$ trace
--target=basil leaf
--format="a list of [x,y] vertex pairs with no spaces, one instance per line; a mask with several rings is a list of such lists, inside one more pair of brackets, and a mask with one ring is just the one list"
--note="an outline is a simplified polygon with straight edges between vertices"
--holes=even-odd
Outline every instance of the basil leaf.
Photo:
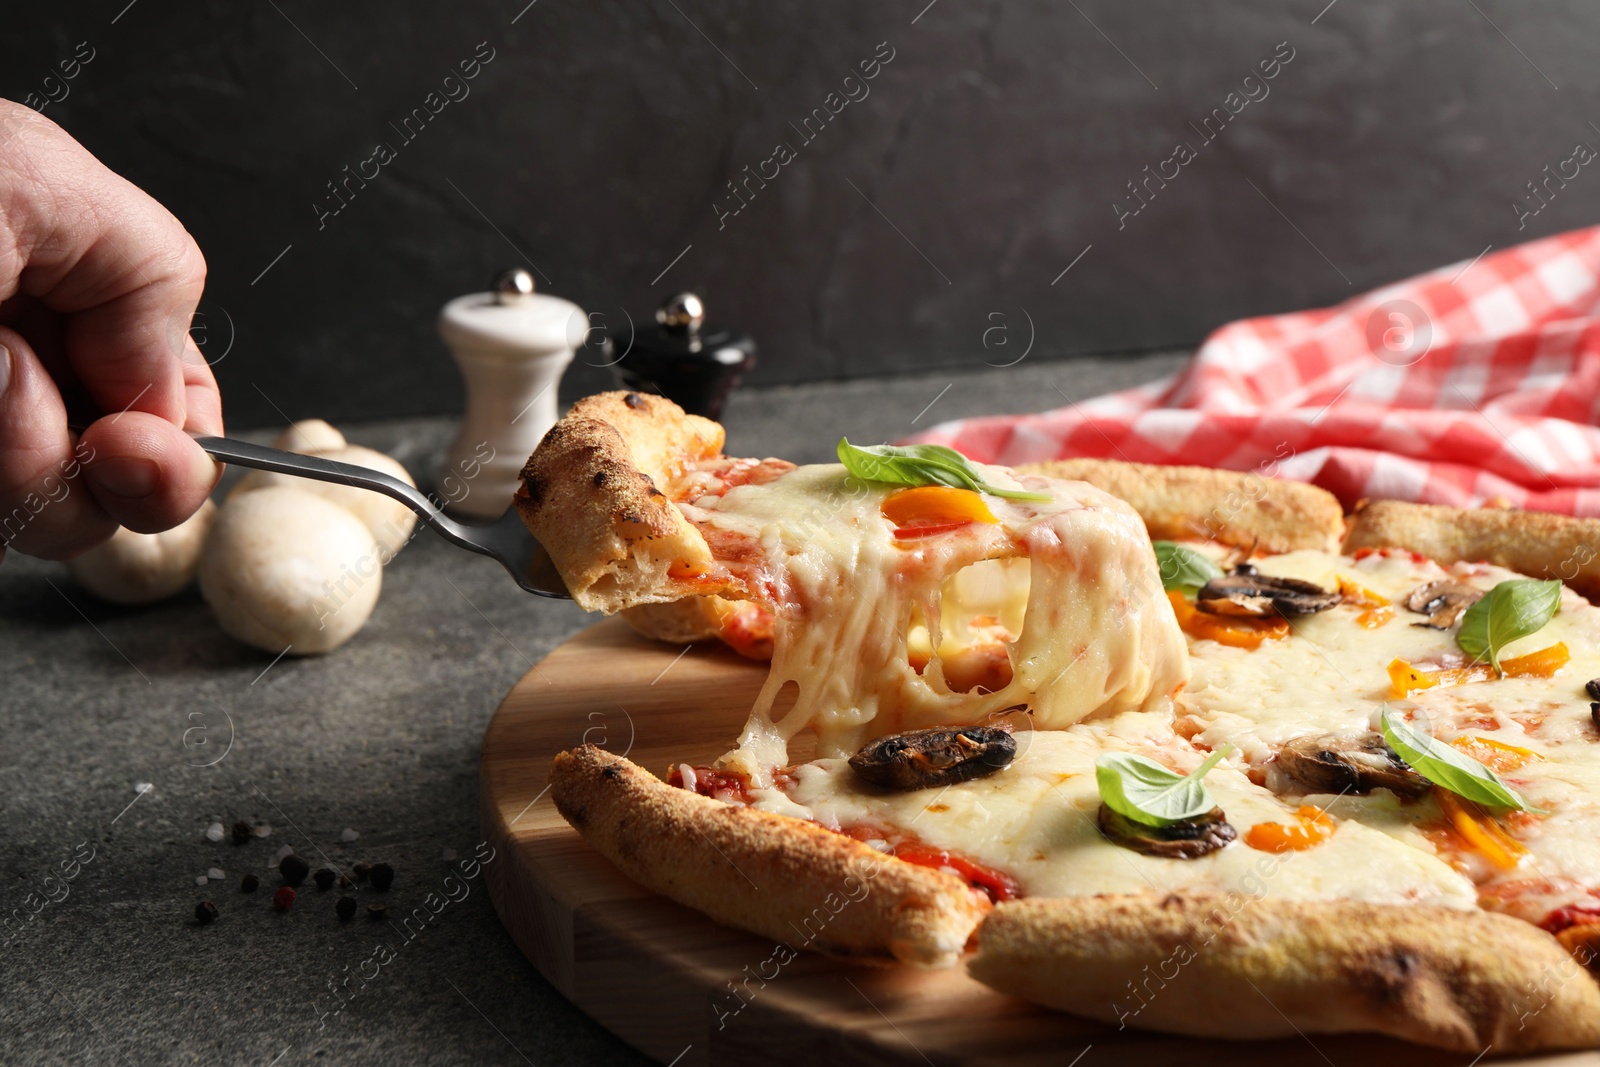
[[1181,775],[1145,757],[1129,753],[1108,753],[1095,762],[1096,779],[1102,801],[1115,812],[1136,822],[1153,827],[1161,827],[1205,814],[1216,806],[1201,779],[1232,751],[1232,746],[1226,745],[1214,751],[1191,775]]
[[842,437],[836,450],[839,460],[853,476],[866,481],[911,486],[939,485],[965,489],[1013,500],[1046,502],[1052,499],[1049,495],[993,486],[983,481],[979,472],[967,458],[949,447],[934,445],[890,446],[854,446]]
[[1191,596],[1212,578],[1221,577],[1224,573],[1217,564],[1208,557],[1190,548],[1168,541],[1152,541],[1158,564],[1164,590],[1179,590]]
[[1456,641],[1463,651],[1478,661],[1488,660],[1500,672],[1499,652],[1509,643],[1540,631],[1558,612],[1560,607],[1561,581],[1555,580],[1514,579],[1501,582],[1463,613]]
[[1380,721],[1383,738],[1405,763],[1434,785],[1484,805],[1536,812],[1491,769],[1453,747],[1413,728],[1384,706]]

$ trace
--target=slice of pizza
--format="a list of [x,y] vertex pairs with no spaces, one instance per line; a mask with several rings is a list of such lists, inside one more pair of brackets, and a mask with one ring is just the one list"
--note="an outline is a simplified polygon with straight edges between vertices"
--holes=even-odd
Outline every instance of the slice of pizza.
[[[720,455],[721,427],[685,413],[663,397],[611,392],[582,400],[547,435],[524,469],[516,503],[528,527],[546,547],[579,605],[607,612],[701,595],[754,604],[766,614],[773,667],[738,745],[720,765],[764,790],[787,761],[787,743],[804,730],[814,731],[821,756],[847,756],[872,737],[914,727],[969,724],[1021,707],[1043,728],[1066,726],[1088,715],[1167,705],[1187,677],[1187,658],[1142,521],[1130,505],[1089,485],[968,464],[949,449],[963,469],[942,482],[899,474],[900,481],[867,479],[834,464],[799,467],[777,460],[738,460]],[[777,715],[779,694],[793,686],[793,707]],[[1003,663],[967,652],[1005,647]],[[881,471],[885,459],[857,450]]]
[[[1247,479],[1082,464],[1070,472],[1119,489],[1134,505],[1084,482],[969,463],[942,453],[840,447],[845,464],[808,467],[722,457],[720,430],[656,397],[612,393],[579,403],[530,458],[517,504],[583,606],[611,612],[645,605],[658,636],[687,640],[713,633],[750,654],[769,651],[773,670],[735,747],[715,765],[662,767],[663,777],[587,746],[557,757],[551,792],[568,821],[633,879],[726,923],[832,955],[938,967],[967,959],[972,975],[1002,991],[1106,1022],[1210,1036],[1266,1037],[1305,1032],[1375,1031],[1468,1053],[1600,1044],[1600,989],[1585,969],[1600,947],[1600,739],[1583,695],[1583,679],[1600,674],[1600,611],[1560,587],[1489,565],[1386,547],[1339,554],[1342,519],[1310,487],[1249,486],[1250,506],[1229,499]],[[1146,526],[1203,541],[1152,544]],[[815,756],[790,760],[802,734],[815,736]]]

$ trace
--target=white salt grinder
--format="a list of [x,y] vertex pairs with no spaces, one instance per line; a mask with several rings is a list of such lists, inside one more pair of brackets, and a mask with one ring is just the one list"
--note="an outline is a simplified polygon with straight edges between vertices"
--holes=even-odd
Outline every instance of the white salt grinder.
[[562,298],[536,293],[532,274],[519,268],[505,271],[495,280],[492,291],[464,295],[448,302],[439,313],[438,329],[464,376],[467,398],[463,422],[439,472],[438,491],[446,510],[473,518],[499,518],[511,505],[522,466],[556,418],[559,380],[588,332],[588,318],[580,307]]

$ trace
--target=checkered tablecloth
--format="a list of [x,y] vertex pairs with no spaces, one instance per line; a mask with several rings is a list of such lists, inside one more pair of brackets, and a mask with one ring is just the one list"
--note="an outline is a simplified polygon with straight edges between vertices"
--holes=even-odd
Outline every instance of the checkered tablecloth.
[[1600,226],[1484,254],[1359,296],[1332,308],[1236,321],[1210,335],[1184,370],[1160,382],[1033,415],[974,418],[941,424],[911,440],[951,445],[975,460],[1006,464],[1079,456],[1252,470],[1321,485],[1349,506],[1365,496],[1465,506],[1500,500],[1522,508],[1591,516],[1600,510]]

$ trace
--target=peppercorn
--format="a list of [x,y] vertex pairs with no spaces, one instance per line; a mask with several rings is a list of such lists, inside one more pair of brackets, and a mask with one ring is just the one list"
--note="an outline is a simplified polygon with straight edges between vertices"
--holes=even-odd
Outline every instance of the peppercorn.
[[282,886],[274,894],[272,900],[272,906],[276,911],[287,912],[293,905],[297,897],[296,890],[287,886]]
[[357,903],[354,897],[348,896],[342,896],[337,900],[335,910],[339,920],[348,921],[354,917],[357,909]]
[[386,915],[386,905],[382,904],[369,904],[366,909],[369,921],[379,921],[384,919]]
[[379,863],[372,866],[369,875],[372,886],[379,891],[385,891],[392,885],[394,878],[394,871],[391,865],[387,863]]
[[354,864],[352,871],[357,881],[362,881],[366,880],[372,868],[372,864],[362,861]]
[[279,871],[285,882],[291,886],[297,886],[303,883],[310,870],[309,864],[297,855],[292,853],[283,858],[279,864]]
[[208,924],[217,918],[220,913],[219,908],[212,901],[203,901],[198,903],[194,911],[195,919],[202,925]]
[[336,876],[335,872],[331,869],[327,868],[322,868],[315,872],[314,876],[314,880],[319,889],[323,891],[327,891],[333,886]]
[[231,829],[231,838],[235,845],[242,845],[248,842],[253,835],[252,827],[247,822],[240,820],[233,823]]
[[241,881],[240,886],[240,891],[246,893],[254,893],[259,886],[259,880],[258,876],[252,873],[244,876]]

